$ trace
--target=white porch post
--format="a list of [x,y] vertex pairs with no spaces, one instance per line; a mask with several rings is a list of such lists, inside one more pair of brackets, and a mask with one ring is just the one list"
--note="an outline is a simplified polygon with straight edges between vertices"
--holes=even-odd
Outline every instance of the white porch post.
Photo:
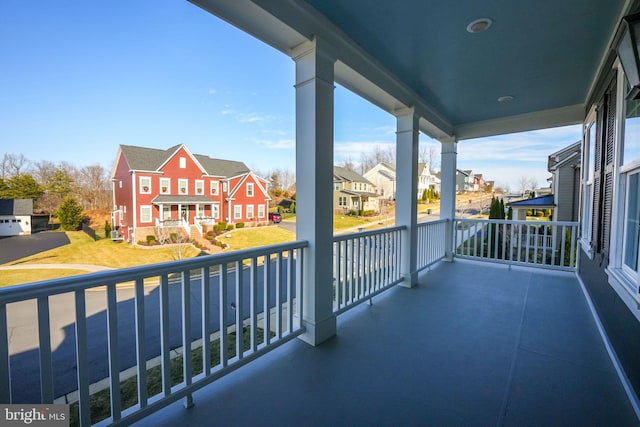
[[296,231],[298,240],[306,240],[310,243],[305,254],[303,268],[303,321],[306,331],[300,338],[311,345],[317,345],[336,334],[336,318],[333,312],[333,241],[333,200],[332,195],[333,163],[334,67],[335,59],[329,47],[323,40],[315,39],[298,48],[293,58],[296,64],[296,161],[297,210]]
[[440,217],[452,220],[447,229],[445,247],[445,259],[449,261],[453,261],[454,244],[453,240],[454,236],[453,231],[453,220],[455,217],[456,191],[457,150],[457,142],[455,138],[447,140],[441,140],[441,202]]
[[396,162],[396,225],[408,227],[402,234],[401,261],[401,273],[404,279],[401,285],[407,287],[414,287],[417,283],[417,201],[416,192],[417,184],[419,120],[413,109],[408,109],[397,115]]

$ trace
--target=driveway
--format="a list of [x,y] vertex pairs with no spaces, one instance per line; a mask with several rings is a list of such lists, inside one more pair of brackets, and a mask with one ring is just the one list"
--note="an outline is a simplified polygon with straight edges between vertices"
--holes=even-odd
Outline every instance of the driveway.
[[22,258],[65,245],[71,243],[64,232],[42,232],[30,235],[18,236],[0,237],[0,264],[8,263]]

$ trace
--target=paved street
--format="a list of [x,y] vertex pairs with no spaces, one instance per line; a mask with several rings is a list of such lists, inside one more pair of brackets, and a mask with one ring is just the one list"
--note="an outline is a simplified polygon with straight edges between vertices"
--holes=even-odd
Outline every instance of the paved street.
[[[15,403],[39,402],[40,387],[37,342],[38,338],[35,300],[8,305],[8,310],[13,398]],[[55,396],[61,396],[77,389],[75,345],[75,322],[73,294],[63,294],[50,297],[51,331]],[[106,292],[102,290],[86,291],[86,301],[88,321],[88,347],[90,384],[108,377],[108,366]],[[135,365],[135,314],[132,288],[118,289],[118,322],[121,371]],[[145,293],[146,344],[148,360],[160,355],[160,317],[159,286],[146,286]],[[172,282],[169,287],[170,348],[182,347],[181,328],[181,285]],[[191,280],[191,305],[192,309],[191,326],[194,341],[201,337],[201,280]],[[211,281],[211,300],[209,305],[212,315],[210,326],[212,332],[219,330],[219,282],[217,274]],[[249,274],[243,274],[244,292],[243,306],[245,318],[249,316]],[[234,290],[235,272],[231,272],[229,278],[228,301],[237,303]],[[262,285],[263,271],[261,267],[258,276],[259,285],[258,306],[263,305]],[[232,324],[236,313],[229,309],[228,324]],[[275,282],[275,268],[271,268],[271,280]],[[275,292],[274,287],[271,298],[273,302]]]

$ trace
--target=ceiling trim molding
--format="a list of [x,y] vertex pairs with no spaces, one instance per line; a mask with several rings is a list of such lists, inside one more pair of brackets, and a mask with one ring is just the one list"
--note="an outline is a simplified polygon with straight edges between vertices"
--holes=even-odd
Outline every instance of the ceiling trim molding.
[[458,140],[463,140],[529,131],[563,126],[583,123],[585,107],[583,104],[575,104],[575,105],[530,113],[505,117],[493,120],[463,124],[455,127],[455,134]]

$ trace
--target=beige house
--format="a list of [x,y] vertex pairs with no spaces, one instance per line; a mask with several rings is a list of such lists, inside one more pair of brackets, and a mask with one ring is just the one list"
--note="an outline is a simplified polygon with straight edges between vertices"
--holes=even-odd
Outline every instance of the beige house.
[[352,211],[356,211],[360,213],[367,211],[379,212],[382,197],[377,194],[375,185],[359,174],[346,168],[335,166],[333,177],[333,204],[335,213],[348,213]]

